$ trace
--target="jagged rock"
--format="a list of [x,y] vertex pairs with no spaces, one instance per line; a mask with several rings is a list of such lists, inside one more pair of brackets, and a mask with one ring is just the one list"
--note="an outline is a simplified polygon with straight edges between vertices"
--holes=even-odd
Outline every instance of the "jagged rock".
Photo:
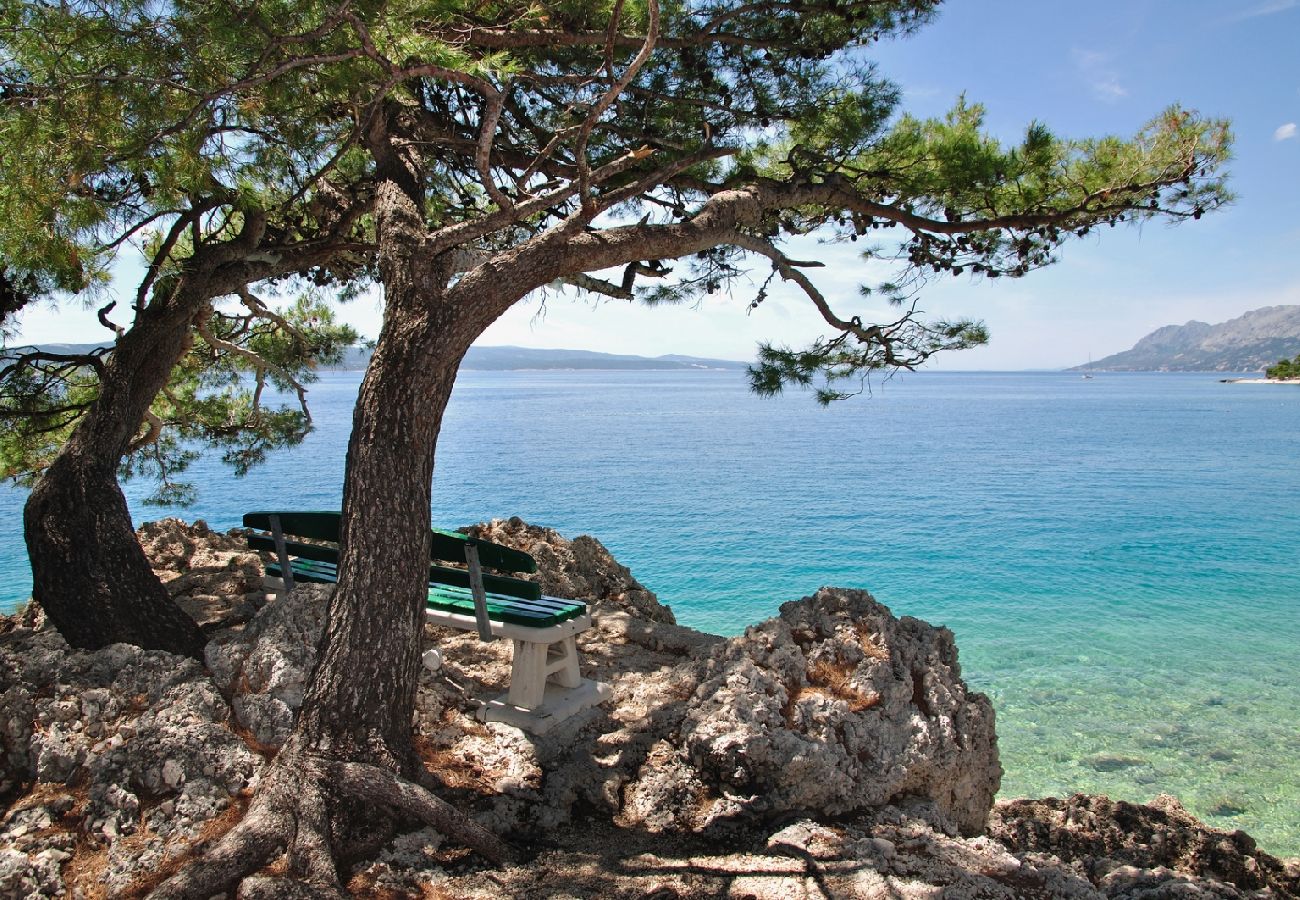
[[176,602],[202,626],[222,627],[248,621],[256,613],[262,599],[262,564],[258,554],[247,549],[244,530],[236,529],[224,534],[212,531],[203,520],[197,520],[191,525],[174,518],[167,518],[156,522],[144,523],[136,533],[149,562]]
[[[426,627],[443,665],[420,668],[415,745],[450,801],[538,856],[528,864],[488,871],[467,865],[429,829],[400,834],[375,856],[351,862],[347,888],[364,896],[565,896],[819,898],[1238,898],[1300,897],[1300,861],[1281,862],[1257,850],[1246,835],[1209,830],[1166,797],[1146,808],[1092,797],[999,804],[988,835],[960,837],[979,829],[1000,777],[990,704],[963,685],[951,633],[909,618],[896,619],[866,593],[827,588],[731,641],[685,629],[592,539],[573,541],[514,520],[478,526],[491,537],[536,554],[545,590],[592,601],[596,625],[581,638],[584,675],[610,682],[614,699],[539,738],[474,720],[475,700],[503,689],[510,668],[508,642],[479,643],[476,635]],[[237,820],[261,760],[256,752],[284,740],[312,664],[331,588],[304,584],[208,645],[209,678],[195,661],[118,644],[92,654],[71,651],[34,611],[0,625],[0,787],[12,802],[0,822],[0,896],[56,897],[128,893],[199,836],[210,837]],[[244,538],[171,523],[149,534],[156,563],[192,566],[184,596],[241,598],[225,566],[194,563],[242,555]],[[237,897],[304,897],[302,884],[265,872],[240,884]]]
[[893,803],[914,806],[937,824],[971,834],[980,833],[1001,779],[991,703],[985,696],[968,691],[962,680],[951,632],[911,618],[897,619],[866,592],[826,588],[810,598],[781,606],[781,614],[721,646],[707,662],[676,734],[667,733],[627,795],[626,817],[647,827],[700,829],[737,816],[774,816],[805,809],[836,816]]
[[1300,866],[1286,864],[1259,850],[1250,836],[1240,831],[1229,832],[1210,828],[1191,816],[1172,795],[1160,795],[1149,806],[1111,800],[1104,796],[1074,795],[1067,799],[1018,800],[1000,803],[990,821],[990,834],[1017,853],[1048,853],[1079,867],[1111,897],[1121,890],[1130,894],[1150,889],[1166,871],[1213,885],[1217,896],[1238,897],[1268,888],[1279,896],[1300,896]]
[[538,581],[544,594],[588,601],[592,604],[594,613],[624,611],[644,621],[676,624],[670,607],[659,603],[656,596],[637,581],[626,567],[618,563],[604,546],[595,538],[583,535],[570,541],[552,529],[529,525],[516,516],[506,520],[497,519],[465,529],[466,533],[525,551],[536,559],[539,571],[533,576],[522,576]]
[[29,900],[43,900],[64,897],[65,885],[61,875],[61,865],[70,856],[65,851],[50,849],[29,855],[11,847],[0,848],[0,897],[25,898]]
[[[13,806],[0,824],[0,841],[28,859],[7,858],[4,878],[18,878],[29,896],[62,896],[59,867],[79,840],[105,854],[102,880],[114,896],[160,859],[169,845],[194,840],[205,825],[251,784],[259,759],[229,728],[229,707],[196,660],[118,643],[93,652],[74,651],[54,632],[16,627],[0,638],[0,669],[7,685],[0,701],[5,747],[5,782],[13,787],[30,784],[32,793]],[[63,847],[51,833],[68,838]]]
[[353,893],[366,896],[405,897],[427,897],[448,896],[444,887],[449,877],[443,869],[436,852],[442,844],[442,836],[431,827],[399,835],[386,845],[373,859],[355,867],[348,885]]
[[231,697],[236,720],[251,732],[257,742],[269,748],[279,748],[289,736],[295,711],[301,706],[308,676],[315,662],[317,646],[324,627],[325,614],[335,586],[302,583],[264,607],[244,629],[218,636],[205,648],[205,660],[216,684]]

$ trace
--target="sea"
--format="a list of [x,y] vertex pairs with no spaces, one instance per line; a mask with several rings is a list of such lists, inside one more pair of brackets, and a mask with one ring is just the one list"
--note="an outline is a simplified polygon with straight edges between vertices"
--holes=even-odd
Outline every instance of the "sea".
[[[741,371],[465,371],[458,380],[438,447],[432,509],[434,523],[452,527],[514,514],[572,537],[593,534],[688,626],[732,636],[824,585],[865,588],[894,611],[953,629],[966,682],[993,699],[1003,767],[1002,797],[1099,793],[1140,803],[1167,792],[1215,827],[1246,830],[1273,854],[1300,856],[1300,386],[1227,384],[1211,374],[911,373],[867,383],[861,396],[822,409],[805,393],[763,399],[748,393]],[[228,530],[254,508],[337,509],[358,372],[333,372],[310,387],[317,430],[303,443],[237,479],[214,457],[203,457],[189,472],[200,498],[186,511],[144,506],[147,484],[125,485],[137,521],[177,514]],[[22,489],[0,486],[0,602],[12,608],[29,595],[30,576],[21,535]]]

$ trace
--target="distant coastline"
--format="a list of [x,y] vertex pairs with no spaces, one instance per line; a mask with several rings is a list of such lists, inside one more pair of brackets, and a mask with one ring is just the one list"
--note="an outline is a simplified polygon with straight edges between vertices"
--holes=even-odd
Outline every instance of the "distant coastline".
[[[687,370],[700,371],[742,371],[749,363],[742,361],[670,354],[654,357],[554,348],[531,348],[507,346],[472,346],[462,362],[461,369],[468,371],[569,371],[594,370],[659,371]],[[326,371],[356,371],[365,369],[373,351],[371,347],[355,345],[346,349],[339,363],[320,367]],[[102,344],[43,344],[38,348],[47,352],[65,354],[88,353],[106,346]],[[5,353],[14,353],[31,348],[23,345],[6,349]]]

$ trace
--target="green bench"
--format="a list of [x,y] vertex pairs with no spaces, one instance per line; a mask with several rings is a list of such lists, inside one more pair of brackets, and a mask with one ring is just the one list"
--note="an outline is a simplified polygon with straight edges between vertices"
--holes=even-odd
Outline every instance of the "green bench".
[[[477,631],[481,639],[508,638],[514,643],[510,689],[498,704],[533,712],[544,705],[548,679],[562,689],[575,690],[589,683],[580,678],[575,636],[592,625],[587,605],[579,601],[543,596],[537,583],[503,574],[483,573],[485,567],[504,573],[535,573],[536,561],[525,552],[451,531],[431,529],[431,560],[425,615],[430,622],[468,631]],[[334,583],[338,578],[340,512],[260,511],[243,515],[243,526],[255,530],[247,536],[250,549],[269,552],[274,559],[266,564],[266,575],[281,579],[287,593],[295,582]],[[442,564],[463,562],[465,569]]]

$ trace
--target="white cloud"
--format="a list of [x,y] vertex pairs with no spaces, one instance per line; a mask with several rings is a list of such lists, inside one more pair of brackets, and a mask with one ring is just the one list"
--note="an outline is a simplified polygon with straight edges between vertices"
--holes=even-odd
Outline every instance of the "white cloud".
[[1296,138],[1298,129],[1297,123],[1291,122],[1283,125],[1277,128],[1274,133],[1274,141],[1281,141]]
[[1268,0],[1268,1],[1252,8],[1230,16],[1225,20],[1231,22],[1271,15],[1293,9],[1300,5],[1300,0]]
[[1091,50],[1075,49],[1072,53],[1076,69],[1096,98],[1106,102],[1115,102],[1127,96],[1129,92],[1120,81],[1118,73],[1112,65],[1110,54]]

